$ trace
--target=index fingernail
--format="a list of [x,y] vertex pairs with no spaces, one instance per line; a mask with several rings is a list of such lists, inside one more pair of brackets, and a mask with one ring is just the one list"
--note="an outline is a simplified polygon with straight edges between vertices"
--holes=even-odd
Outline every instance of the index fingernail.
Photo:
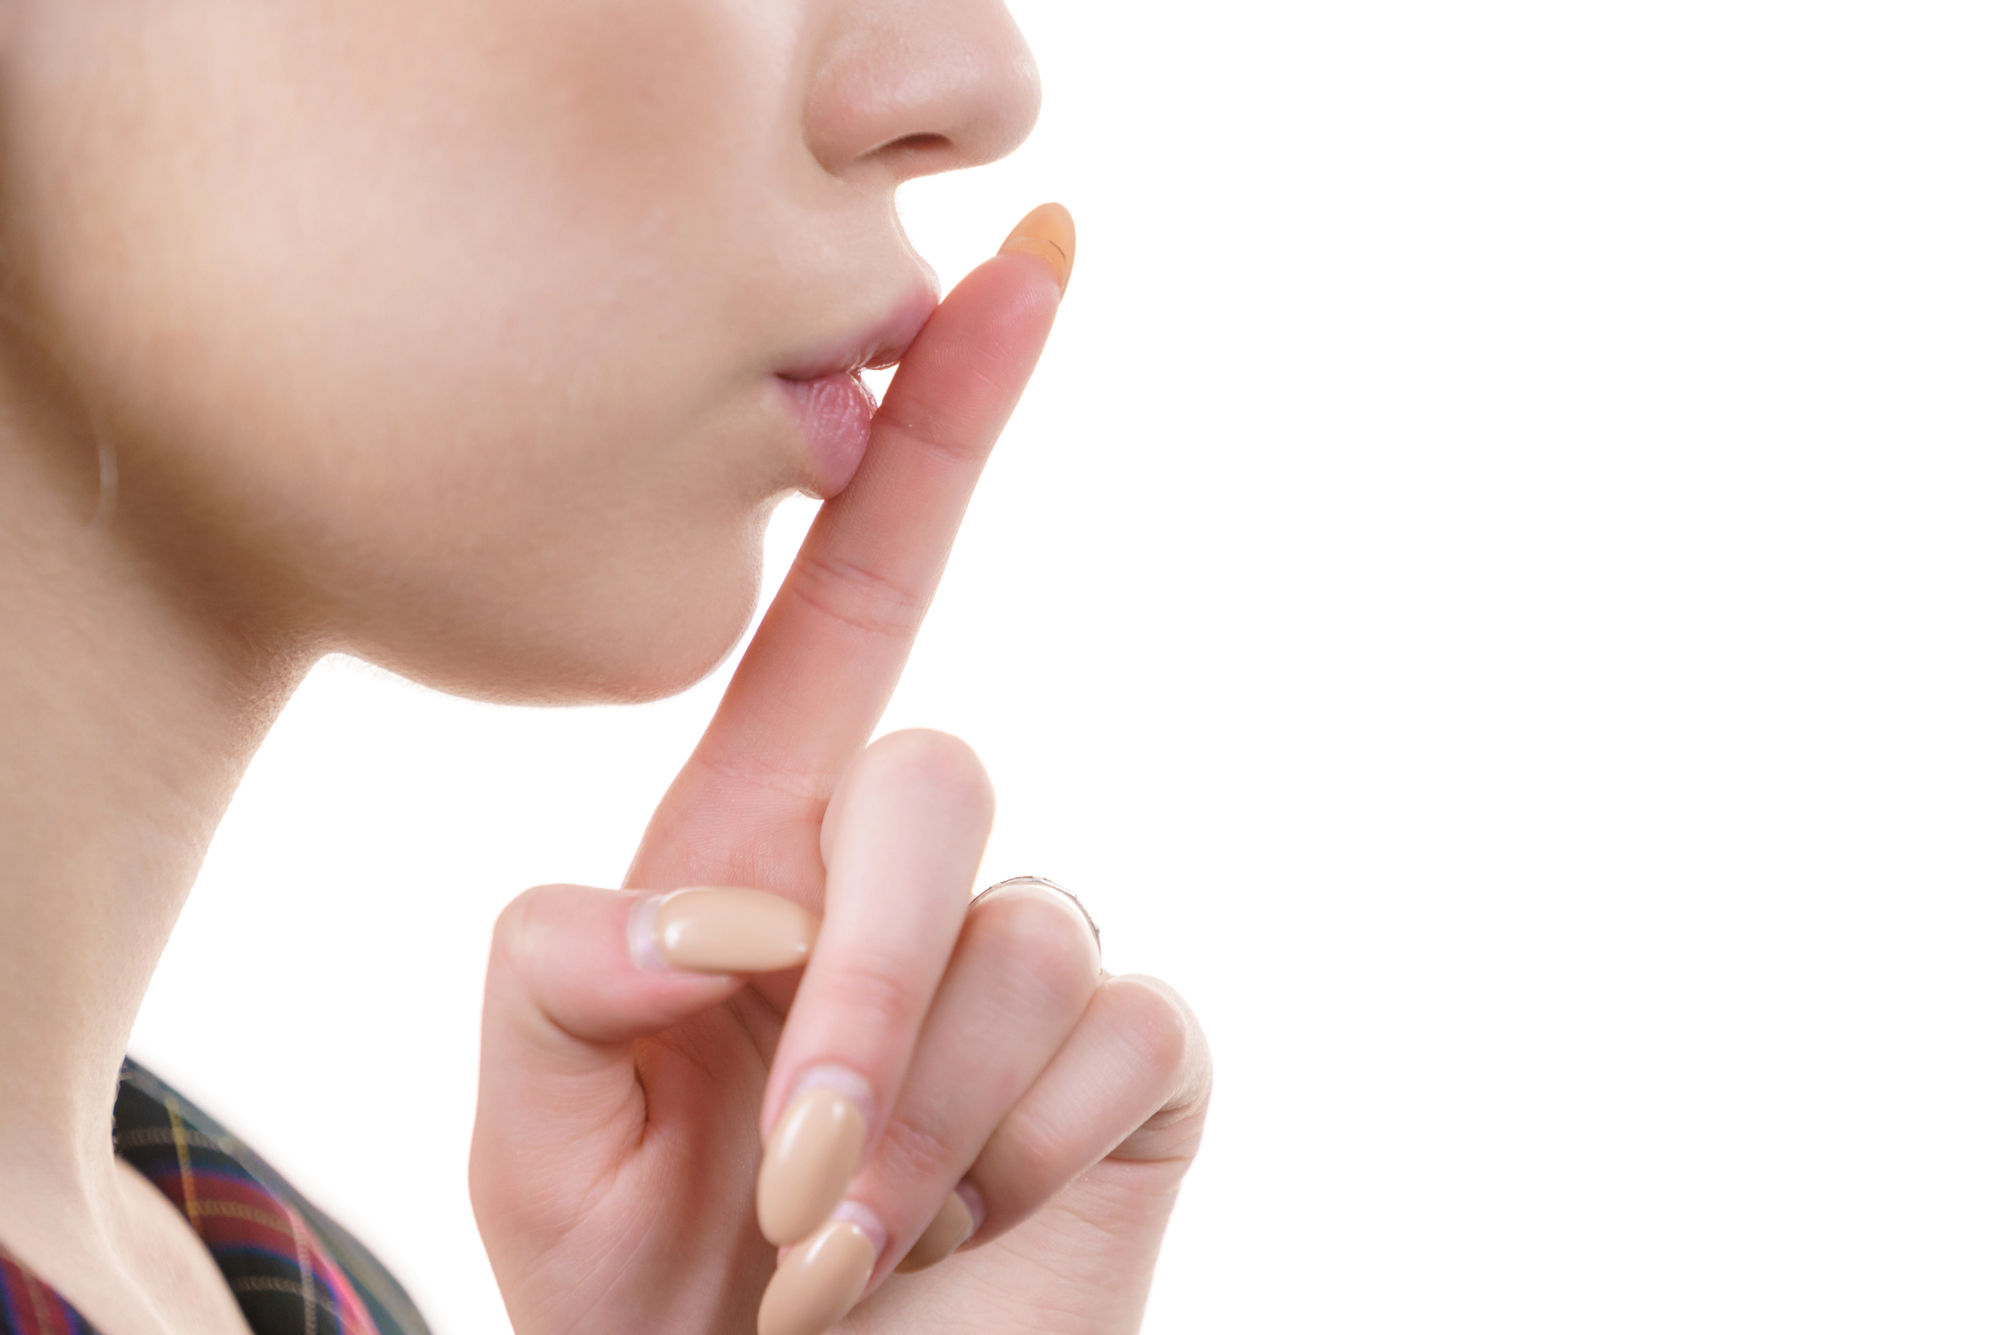
[[800,966],[807,961],[817,936],[820,921],[815,915],[777,894],[743,887],[694,887],[644,899],[634,907],[628,938],[633,964],[651,973],[678,970],[716,974],[762,973]]
[[1062,204],[1051,202],[1037,207],[1022,218],[1002,244],[997,253],[1025,252],[1036,255],[1049,265],[1056,277],[1060,292],[1066,292],[1075,253],[1075,230],[1072,217]]

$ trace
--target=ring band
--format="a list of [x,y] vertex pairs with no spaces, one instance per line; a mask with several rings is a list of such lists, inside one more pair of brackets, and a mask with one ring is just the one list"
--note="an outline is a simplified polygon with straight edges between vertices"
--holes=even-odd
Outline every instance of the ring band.
[[968,909],[995,892],[1018,885],[1037,885],[1056,892],[1068,898],[1076,907],[1093,933],[1093,938],[1101,950],[1101,933],[1094,919],[1079,897],[1075,893],[1044,877],[1032,875],[1024,875],[1006,879],[989,886],[979,892],[970,902]]

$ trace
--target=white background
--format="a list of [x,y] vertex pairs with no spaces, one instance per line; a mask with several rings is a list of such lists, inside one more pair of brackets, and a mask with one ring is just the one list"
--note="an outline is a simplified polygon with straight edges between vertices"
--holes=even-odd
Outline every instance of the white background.
[[[1211,1133],[1168,1241],[1147,1328],[1154,1335],[1223,1331],[1976,1331],[2000,1324],[2000,844],[2000,374],[2000,37],[1990,5],[1911,3],[1034,4],[1016,7],[1046,80],[1040,131],[1009,163],[907,190],[909,230],[948,282],[986,254],[1027,206],[1060,197],[1080,221],[1080,263],[1053,342],[972,510],[950,574],[886,726],[943,726],[979,748],[1002,795],[989,875],[1042,871],[1081,890],[1104,927],[1110,966],[1170,978],[1205,1016],[1220,1073]],[[616,884],[648,811],[713,706],[721,679],[649,708],[539,713],[466,705],[338,661],[315,673],[252,769],[157,979],[134,1048],[241,1130],[393,1262],[443,1335],[505,1330],[462,1190],[486,930],[507,898],[545,879]],[[779,514],[770,559],[781,570],[810,513],[801,502]]]

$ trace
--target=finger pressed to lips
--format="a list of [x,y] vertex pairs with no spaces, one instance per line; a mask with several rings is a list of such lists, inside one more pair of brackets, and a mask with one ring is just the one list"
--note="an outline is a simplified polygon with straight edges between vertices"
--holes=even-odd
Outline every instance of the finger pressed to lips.
[[1046,266],[1031,254],[999,254],[969,274],[938,307],[907,353],[874,418],[868,449],[850,486],[825,505],[754,638],[690,764],[664,799],[635,858],[627,884],[658,889],[707,882],[758,884],[809,901],[811,886],[788,884],[793,868],[812,868],[821,812],[837,780],[868,738],[893,690],[983,465],[1034,367],[1055,317],[1059,294]]

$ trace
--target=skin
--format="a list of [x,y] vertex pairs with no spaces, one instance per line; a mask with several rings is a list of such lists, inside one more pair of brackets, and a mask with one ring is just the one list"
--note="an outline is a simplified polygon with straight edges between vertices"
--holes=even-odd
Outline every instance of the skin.
[[[316,657],[339,649],[463,694],[532,702],[649,700],[689,684],[728,650],[752,608],[763,519],[788,490],[835,491],[701,744],[639,844],[630,885],[756,884],[826,912],[827,935],[802,979],[644,975],[623,958],[626,891],[550,886],[523,895],[496,926],[471,1193],[517,1330],[747,1330],[773,1261],[750,1212],[758,1150],[802,1069],[838,1060],[875,1090],[869,1157],[848,1195],[884,1225],[875,1290],[842,1328],[1134,1329],[1175,1186],[1198,1139],[1208,1071],[1197,1026],[1164,984],[1107,978],[1067,904],[1029,893],[964,909],[992,806],[978,761],[948,737],[901,733],[863,749],[900,670],[978,472],[1036,359],[1058,303],[1050,272],[1030,255],[1001,255],[960,284],[905,358],[852,481],[810,451],[778,372],[852,347],[933,290],[893,215],[901,180],[994,159],[1028,133],[1038,98],[1032,65],[1004,11],[991,3],[439,0],[424,5],[0,0],[0,254],[8,319],[0,327],[0,697],[0,915],[0,1242],[111,1335],[243,1330],[240,1314],[191,1230],[112,1155],[103,1132],[131,1019],[228,797],[277,709]],[[972,1251],[922,1275],[881,1281],[963,1174],[988,1207]],[[970,1050],[1003,1078],[954,1103]]]

